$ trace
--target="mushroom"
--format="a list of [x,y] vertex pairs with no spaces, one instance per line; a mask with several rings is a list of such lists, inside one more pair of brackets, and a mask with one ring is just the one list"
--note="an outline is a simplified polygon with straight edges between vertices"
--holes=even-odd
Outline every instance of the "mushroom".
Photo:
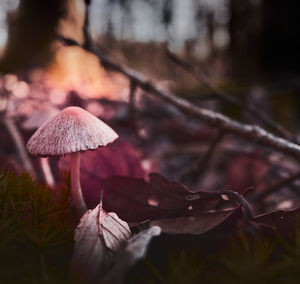
[[118,134],[105,123],[93,115],[81,108],[72,106],[64,109],[50,120],[44,123],[33,135],[29,140],[26,146],[29,152],[34,155],[45,157],[54,156],[71,155],[71,190],[75,205],[80,216],[86,212],[86,206],[82,194],[80,182],[80,152],[90,150],[94,150],[100,147],[106,146],[114,141],[118,138]]

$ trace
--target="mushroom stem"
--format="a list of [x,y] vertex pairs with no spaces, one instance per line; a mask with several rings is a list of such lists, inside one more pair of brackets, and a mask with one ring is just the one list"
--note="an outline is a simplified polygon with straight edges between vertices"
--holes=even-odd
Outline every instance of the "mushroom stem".
[[81,217],[87,210],[83,197],[80,182],[80,152],[76,152],[71,154],[71,187],[73,199],[78,213]]
[[44,177],[44,178],[46,182],[51,188],[54,187],[55,183],[54,178],[52,174],[51,168],[49,164],[49,160],[46,156],[46,158],[40,158],[40,164]]

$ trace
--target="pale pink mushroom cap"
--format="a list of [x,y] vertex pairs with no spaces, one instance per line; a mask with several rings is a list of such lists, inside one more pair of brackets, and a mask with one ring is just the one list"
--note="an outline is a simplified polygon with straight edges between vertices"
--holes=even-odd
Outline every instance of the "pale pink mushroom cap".
[[26,146],[28,150],[31,154],[44,157],[51,156],[58,156],[81,151],[93,150],[99,147],[108,145],[118,138],[118,135],[115,131],[102,121],[90,113],[79,107],[68,107],[64,109],[49,121],[43,124],[34,134],[29,140]]

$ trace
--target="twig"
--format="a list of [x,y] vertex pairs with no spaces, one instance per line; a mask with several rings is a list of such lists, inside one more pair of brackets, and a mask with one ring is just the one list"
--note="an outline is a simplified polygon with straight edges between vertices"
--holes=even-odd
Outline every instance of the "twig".
[[137,119],[136,113],[136,109],[135,96],[137,87],[136,83],[130,80],[130,84],[129,101],[129,119],[133,127],[137,137],[139,137]]
[[85,0],[86,9],[85,12],[85,20],[83,28],[84,40],[84,48],[86,49],[90,49],[92,46],[92,42],[89,31],[89,9],[91,2],[91,0]]
[[[202,120],[209,124],[225,131],[230,132],[265,146],[277,151],[288,155],[296,159],[300,159],[300,146],[283,138],[280,138],[268,132],[259,126],[242,123],[228,117],[220,113],[210,110],[195,106],[189,102],[181,98],[177,97],[172,93],[160,89],[146,77],[131,69],[118,64],[104,56],[98,51],[94,49],[88,50],[96,55],[104,66],[112,69],[121,73],[137,84],[142,89],[145,91],[163,99],[169,103],[176,107],[184,113]],[[74,45],[81,46],[78,42],[58,35],[57,38],[67,45]]]
[[129,101],[129,111],[130,119],[131,121],[135,121],[136,116],[135,103],[136,84],[135,82],[131,81],[130,80],[130,84]]
[[210,145],[209,149],[208,150],[205,154],[203,158],[203,160],[202,158],[199,164],[198,163],[200,173],[202,173],[203,172],[206,167],[207,169],[208,163],[209,161],[216,149],[216,148],[218,145],[222,140],[225,134],[224,131],[220,130],[215,138]]
[[300,179],[300,171],[295,173],[294,173],[279,181],[267,188],[263,190],[262,191],[251,198],[251,201],[255,201],[261,199],[262,199],[280,189],[285,186],[287,186],[289,185],[298,179]]
[[250,103],[246,104],[241,100],[227,93],[221,91],[212,84],[207,76],[197,68],[190,63],[180,58],[173,53],[167,49],[167,54],[172,61],[182,68],[188,72],[196,79],[201,82],[209,89],[213,92],[216,97],[224,101],[240,107],[258,119],[267,126],[275,130],[283,137],[287,139],[292,140],[293,138],[290,132],[283,127],[283,126],[276,122],[266,114],[262,112],[254,105]]
[[191,182],[195,182],[196,178],[200,178],[208,168],[209,166],[209,161],[211,158],[217,147],[222,140],[225,134],[221,129],[213,140],[210,145],[208,149],[205,153],[196,163],[196,165],[193,165],[192,169],[189,169],[185,174],[184,172],[183,178],[184,180],[188,179],[190,183]]
[[5,125],[11,136],[14,142],[21,161],[23,165],[24,170],[28,171],[33,177],[36,177],[36,175],[32,165],[29,157],[25,149],[24,145],[25,145],[22,137],[12,118],[5,116],[3,120]]

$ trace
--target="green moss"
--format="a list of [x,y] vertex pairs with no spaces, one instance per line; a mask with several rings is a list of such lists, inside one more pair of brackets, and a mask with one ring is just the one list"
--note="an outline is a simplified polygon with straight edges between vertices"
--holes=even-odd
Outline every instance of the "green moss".
[[65,188],[58,189],[57,193],[43,185],[37,184],[29,175],[25,174],[17,175],[11,172],[0,172],[0,283],[65,283],[68,279],[68,267],[72,251],[74,227],[76,221],[69,216],[74,216],[74,212],[70,212],[69,199],[69,190]]

